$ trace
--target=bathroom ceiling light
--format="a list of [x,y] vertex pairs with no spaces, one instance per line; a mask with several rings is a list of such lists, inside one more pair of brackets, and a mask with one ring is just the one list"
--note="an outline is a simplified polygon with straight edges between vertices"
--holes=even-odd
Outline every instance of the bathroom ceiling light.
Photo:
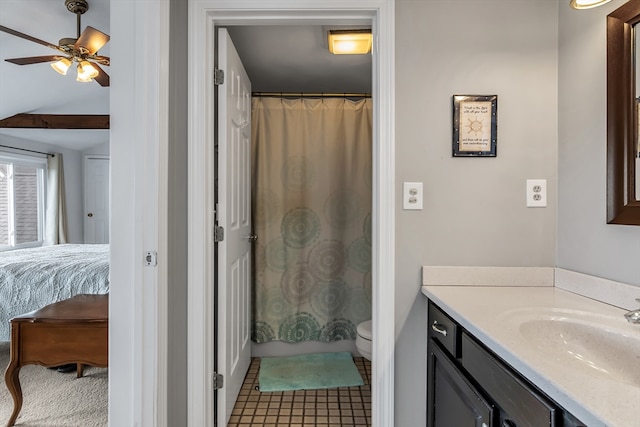
[[595,7],[602,5],[611,1],[612,0],[570,0],[570,7],[574,9],[587,9]]
[[372,42],[372,35],[371,30],[328,30],[328,43],[329,51],[334,54],[365,54],[371,52]]

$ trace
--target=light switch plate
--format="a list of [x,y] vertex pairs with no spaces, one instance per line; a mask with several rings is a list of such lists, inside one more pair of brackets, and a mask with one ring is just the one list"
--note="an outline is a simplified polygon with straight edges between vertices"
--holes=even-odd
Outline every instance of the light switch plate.
[[403,210],[423,210],[423,182],[404,182],[403,185]]

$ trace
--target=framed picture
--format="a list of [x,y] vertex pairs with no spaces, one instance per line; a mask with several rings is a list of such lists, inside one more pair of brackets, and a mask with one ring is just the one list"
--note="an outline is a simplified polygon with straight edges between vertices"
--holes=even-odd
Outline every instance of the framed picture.
[[497,157],[497,95],[453,95],[453,136],[452,153],[454,157]]

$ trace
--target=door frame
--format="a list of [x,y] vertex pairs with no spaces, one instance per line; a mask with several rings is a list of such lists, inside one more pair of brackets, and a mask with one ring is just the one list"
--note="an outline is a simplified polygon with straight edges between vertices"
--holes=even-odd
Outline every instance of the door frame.
[[188,427],[213,426],[214,414],[214,392],[212,385],[215,321],[213,286],[215,277],[213,231],[215,210],[213,192],[215,172],[213,143],[215,134],[214,123],[215,112],[213,83],[215,27],[219,25],[312,24],[370,23],[376,36],[374,41],[372,94],[374,99],[373,120],[372,267],[373,319],[372,410],[372,425],[392,427],[394,423],[394,354],[395,332],[394,294],[395,268],[395,123],[394,0],[273,0],[268,2],[252,0],[189,0],[189,103],[188,250]]

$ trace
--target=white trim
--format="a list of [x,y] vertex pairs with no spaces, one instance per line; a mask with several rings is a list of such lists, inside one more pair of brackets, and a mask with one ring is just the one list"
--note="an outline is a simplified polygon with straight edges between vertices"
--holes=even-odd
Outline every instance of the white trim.
[[213,136],[213,129],[207,125],[207,112],[211,111],[213,102],[207,71],[213,67],[214,38],[205,36],[213,33],[213,25],[207,29],[206,17],[202,16],[199,8],[191,0],[189,22],[189,73],[188,84],[189,102],[188,125],[188,265],[188,379],[188,426],[198,427],[210,425],[205,420],[213,420],[214,416],[211,377],[213,370],[213,360],[214,314],[207,308],[213,306],[214,249],[212,236],[209,232],[213,231],[214,198],[212,193],[206,193],[205,182],[213,182],[215,171],[206,165],[214,165]]
[[212,100],[213,38],[215,25],[228,24],[244,25],[269,22],[269,24],[335,22],[372,22],[376,36],[373,60],[374,131],[373,238],[373,346],[372,421],[374,426],[392,427],[394,423],[394,359],[395,325],[394,302],[395,288],[395,123],[394,0],[275,0],[268,2],[257,0],[190,0],[189,28],[189,228],[188,333],[188,425],[194,427],[213,425],[213,392],[210,385],[210,378],[213,367],[213,350],[214,315],[207,307],[213,307],[212,286],[215,272],[212,267],[213,247],[211,232],[213,225],[213,196],[207,192],[215,174],[213,163],[213,118],[215,113]]
[[[136,18],[135,38],[147,52],[156,52],[156,55],[137,56],[135,66],[136,82],[136,98],[140,100],[143,123],[154,124],[138,129],[140,143],[137,148],[136,158],[142,161],[141,180],[141,192],[137,198],[142,204],[140,211],[144,220],[137,224],[142,232],[141,247],[136,252],[141,258],[146,251],[157,250],[160,261],[164,258],[158,247],[160,235],[166,233],[166,229],[161,228],[160,217],[161,213],[160,204],[160,193],[167,190],[161,185],[165,180],[166,169],[161,171],[159,157],[166,148],[167,132],[167,105],[162,105],[166,100],[163,96],[167,83],[163,80],[162,63],[161,58],[168,58],[169,54],[161,40],[161,34],[168,32],[169,24],[163,18],[168,2],[154,2],[153,7],[148,7],[147,2],[135,2]],[[167,293],[160,284],[166,284],[165,269],[141,266],[141,284],[134,307],[141,309],[137,331],[139,335],[134,337],[135,343],[140,346],[134,361],[134,415],[141,425],[157,425],[168,402],[160,400],[162,395],[161,384],[166,381],[166,370],[162,372],[159,365],[159,361],[165,351],[159,344],[167,338],[159,336],[166,331],[167,311],[161,304],[162,295]],[[137,25],[141,20],[143,25]]]
[[159,131],[156,164],[158,169],[156,185],[157,196],[156,200],[158,214],[156,246],[159,259],[157,270],[157,319],[156,343],[157,354],[156,379],[154,400],[155,406],[152,410],[156,417],[153,425],[157,427],[167,427],[170,404],[168,385],[169,316],[168,309],[168,278],[169,218],[169,123],[170,119],[169,106],[169,93],[171,89],[168,58],[171,58],[170,51],[170,1],[162,2],[159,8],[157,51],[159,55],[149,66],[157,72],[158,109],[156,113],[160,126]]
[[[111,373],[109,380],[109,425],[114,426],[166,426],[166,415],[169,405],[167,394],[167,268],[166,263],[167,232],[167,157],[169,110],[168,100],[169,80],[167,62],[169,55],[169,1],[134,0],[124,8],[122,2],[112,2],[111,9],[112,30],[119,35],[111,40],[112,57],[119,57],[110,68],[111,83],[111,116],[110,145],[111,167],[120,173],[110,175],[111,185],[110,239],[111,243],[109,357]],[[158,251],[159,267],[145,267],[142,262],[146,250]]]

